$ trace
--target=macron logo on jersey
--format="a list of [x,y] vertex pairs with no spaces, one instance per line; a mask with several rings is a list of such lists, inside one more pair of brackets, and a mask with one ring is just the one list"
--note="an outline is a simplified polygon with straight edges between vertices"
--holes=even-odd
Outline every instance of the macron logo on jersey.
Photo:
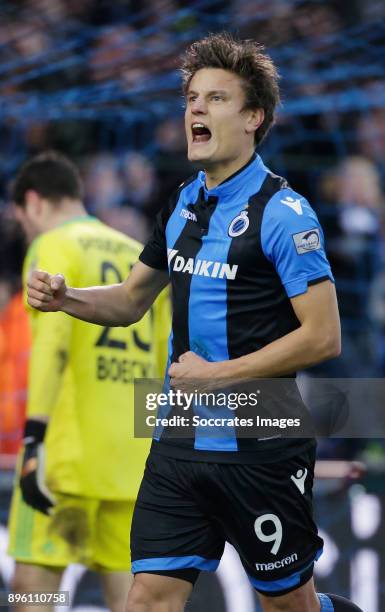
[[293,210],[299,215],[303,215],[303,210],[300,201],[300,199],[295,199],[289,196],[285,197],[285,198],[280,200],[281,203],[285,205],[290,207]]
[[293,482],[297,487],[301,493],[303,495],[305,491],[305,482],[307,475],[308,472],[307,468],[303,468],[305,469],[299,469],[296,473],[296,475],[291,475],[290,477]]
[[255,566],[258,571],[271,571],[280,568],[284,567],[291,564],[298,559],[297,553],[292,553],[292,554],[280,560],[274,562],[264,563],[256,563]]
[[176,272],[181,272],[194,275],[205,276],[213,278],[225,278],[230,280],[234,280],[238,269],[238,265],[230,265],[225,263],[200,259],[194,260],[194,258],[185,258],[181,255],[177,255],[178,250],[172,249],[168,249],[168,262],[170,269]]

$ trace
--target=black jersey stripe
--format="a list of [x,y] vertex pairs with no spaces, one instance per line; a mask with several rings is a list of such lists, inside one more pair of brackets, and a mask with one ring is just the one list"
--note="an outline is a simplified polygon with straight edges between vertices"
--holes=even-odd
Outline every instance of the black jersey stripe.
[[[173,300],[173,319],[172,323],[173,335],[173,350],[171,360],[173,362],[177,361],[179,356],[190,349],[188,319],[189,321],[189,300],[192,275],[174,271],[172,273],[172,299],[178,298],[178,305]],[[197,201],[187,206],[196,213],[197,221],[187,220],[186,223],[173,248],[175,251],[182,252],[183,256],[186,260],[190,258],[195,259],[202,246],[202,239],[208,232],[209,222],[217,203],[217,198],[210,198],[209,202],[205,202],[203,188],[200,188]]]
[[[253,352],[261,348],[275,339],[298,327],[298,321],[295,315],[278,274],[273,265],[264,255],[261,242],[261,233],[262,219],[265,207],[276,192],[288,185],[283,178],[268,173],[259,191],[249,198],[247,210],[249,219],[249,228],[245,233],[232,239],[228,254],[228,262],[231,266],[235,263],[242,265],[242,274],[237,275],[235,279],[227,282],[227,336],[229,360]],[[277,309],[283,313],[282,322],[283,330],[281,324],[277,325]],[[250,241],[254,247],[250,249]],[[247,252],[247,261],[244,257]],[[275,308],[270,308],[273,303]],[[250,282],[252,278],[254,283]]]
[[[172,321],[173,339],[171,362],[177,362],[181,354],[190,350],[189,331],[189,300],[192,275],[174,271],[172,271],[172,291],[173,317]],[[184,259],[195,258],[202,247],[202,239],[208,233],[209,223],[217,203],[217,198],[211,198],[206,202],[204,196],[204,189],[200,188],[197,199],[194,203],[188,204],[187,208],[195,213],[198,221],[187,220],[183,230],[174,244],[173,249],[183,253]],[[192,425],[182,429],[187,438],[175,440],[178,445],[193,448],[195,440],[195,429]],[[182,407],[174,405],[168,415],[169,419],[175,416],[186,416]],[[161,438],[164,443],[176,428],[166,427],[163,431]],[[177,295],[178,305],[173,301]],[[188,241],[185,240],[188,235]]]

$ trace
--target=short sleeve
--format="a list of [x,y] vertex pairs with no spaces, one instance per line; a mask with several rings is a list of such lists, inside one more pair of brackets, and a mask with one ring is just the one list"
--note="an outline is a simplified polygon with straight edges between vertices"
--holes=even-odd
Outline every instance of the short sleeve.
[[168,266],[166,236],[166,227],[169,216],[169,207],[165,207],[157,214],[152,235],[139,256],[139,260],[150,267],[162,270],[167,270]]
[[274,265],[289,298],[305,293],[310,285],[325,279],[329,279],[334,282],[332,272],[325,252],[323,232],[315,212],[305,198],[287,188],[280,191],[273,196],[266,206],[261,224],[261,238],[262,250],[269,261]]
[[155,224],[152,235],[139,256],[139,260],[150,267],[162,270],[168,270],[166,228],[169,218],[174,210],[179,197],[180,192],[186,183],[182,183],[174,192],[170,198],[166,206],[161,209],[157,215],[155,220]]

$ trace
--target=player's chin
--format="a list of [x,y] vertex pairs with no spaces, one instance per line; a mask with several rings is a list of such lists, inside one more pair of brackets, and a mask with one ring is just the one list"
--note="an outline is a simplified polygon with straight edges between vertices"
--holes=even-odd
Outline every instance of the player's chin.
[[196,143],[191,143],[188,148],[188,157],[189,161],[194,162],[201,162],[208,161],[212,158],[213,154],[213,149],[205,143],[195,144]]

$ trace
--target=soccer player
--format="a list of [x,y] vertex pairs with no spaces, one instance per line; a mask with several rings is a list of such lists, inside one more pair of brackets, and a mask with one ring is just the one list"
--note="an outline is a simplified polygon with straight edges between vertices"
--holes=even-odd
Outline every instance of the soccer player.
[[[10,553],[17,561],[13,588],[22,592],[34,590],[54,591],[58,589],[64,568],[71,563],[81,563],[99,572],[108,608],[117,612],[123,610],[130,583],[130,561],[129,538],[133,508],[149,449],[149,440],[133,438],[133,378],[138,377],[157,377],[166,364],[169,320],[166,297],[162,295],[148,314],[133,327],[112,330],[108,324],[102,327],[84,323],[59,312],[46,316],[30,307],[32,330],[32,350],[29,374],[27,417],[19,487],[15,488],[10,517]],[[54,151],[38,155],[25,163],[15,180],[13,194],[17,214],[29,238],[34,239],[29,248],[24,265],[25,282],[34,269],[41,268],[52,271],[62,270],[71,283],[81,287],[92,284],[120,283],[135,262],[142,248],[140,244],[87,215],[82,203],[81,184],[77,170],[67,158]]]
[[[191,45],[184,58],[182,70],[186,101],[185,122],[189,159],[205,168],[185,182],[158,215],[154,232],[127,280],[110,288],[70,289],[61,276],[36,271],[29,283],[29,304],[43,311],[60,310],[84,320],[108,326],[135,323],[146,311],[161,289],[171,281],[173,301],[173,322],[166,384],[184,387],[189,379],[208,381],[291,376],[298,370],[340,354],[340,326],[332,273],[325,254],[323,234],[316,216],[306,199],[291,189],[287,182],[269,170],[255,151],[272,125],[279,94],[276,70],[270,58],[252,41],[239,42],[226,34],[210,36]],[[312,518],[312,489],[315,448],[314,440],[277,437],[270,439],[248,439],[240,437],[236,428],[229,428],[225,437],[210,437],[204,428],[196,427],[192,437],[182,440],[165,436],[165,429],[156,431],[133,517],[131,540],[134,580],[125,612],[181,612],[200,570],[215,571],[227,540],[234,545],[265,612],[305,612],[358,610],[353,604],[332,595],[316,594],[313,579],[313,565],[321,553],[323,544]],[[170,406],[169,416],[178,412]]]

